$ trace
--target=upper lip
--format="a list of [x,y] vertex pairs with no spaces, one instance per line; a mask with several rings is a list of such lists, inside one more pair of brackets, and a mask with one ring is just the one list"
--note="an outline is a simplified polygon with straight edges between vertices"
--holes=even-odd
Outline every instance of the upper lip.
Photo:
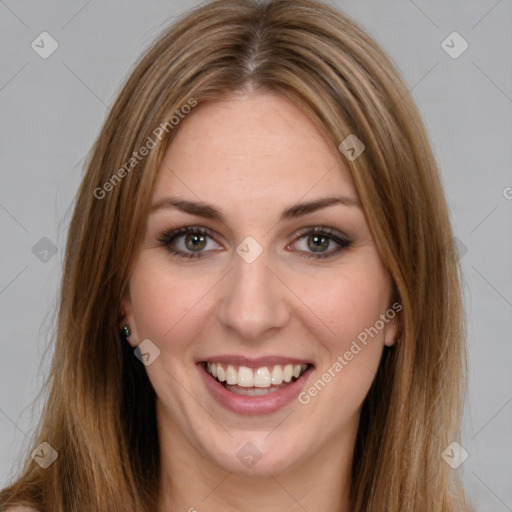
[[304,364],[313,365],[311,361],[304,359],[285,356],[264,356],[256,358],[251,358],[240,355],[215,355],[217,356],[206,357],[198,360],[198,363],[204,362],[217,363],[224,363],[239,366],[245,366],[251,368],[258,368],[266,366],[293,364]]

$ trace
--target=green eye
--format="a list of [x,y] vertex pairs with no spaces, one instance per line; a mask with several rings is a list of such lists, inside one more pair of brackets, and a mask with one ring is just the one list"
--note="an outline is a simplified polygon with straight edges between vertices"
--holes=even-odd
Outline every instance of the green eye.
[[[294,246],[303,245],[299,248],[299,252],[302,252],[304,257],[321,259],[333,256],[352,244],[345,236],[338,232],[326,227],[305,228],[293,244]],[[305,238],[306,243],[299,244],[299,242]],[[327,250],[332,246],[333,250]]]
[[[159,240],[162,245],[166,247],[171,254],[185,258],[200,258],[205,256],[208,251],[223,249],[220,245],[215,242],[213,234],[209,229],[199,226],[188,226],[169,232],[165,232],[160,235]],[[291,245],[300,253],[302,257],[321,259],[330,257],[335,255],[351,245],[351,241],[344,235],[328,227],[318,226],[311,228],[306,228],[302,231]]]
[[[159,238],[160,243],[166,247],[171,254],[186,258],[197,258],[202,257],[204,250],[208,245],[208,239],[213,239],[212,234],[209,230],[203,227],[196,227],[190,226],[175,230],[169,233],[163,233]],[[221,247],[214,242],[214,249]],[[177,248],[172,247],[177,245]]]

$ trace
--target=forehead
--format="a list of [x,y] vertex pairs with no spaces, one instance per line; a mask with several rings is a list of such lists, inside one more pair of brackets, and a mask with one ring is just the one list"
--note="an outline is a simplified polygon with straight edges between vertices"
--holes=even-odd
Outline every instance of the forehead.
[[160,167],[154,192],[155,201],[170,193],[210,202],[221,201],[228,206],[226,199],[237,201],[265,204],[269,207],[300,200],[306,195],[317,197],[322,194],[342,193],[350,196],[357,197],[351,178],[341,159],[308,116],[287,98],[271,93],[232,94],[221,99],[199,106],[182,121],[175,137],[169,147]]

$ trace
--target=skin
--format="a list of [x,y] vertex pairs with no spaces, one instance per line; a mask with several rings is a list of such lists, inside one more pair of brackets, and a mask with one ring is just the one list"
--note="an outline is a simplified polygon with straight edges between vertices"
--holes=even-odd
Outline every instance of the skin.
[[[295,219],[279,220],[282,210],[294,204],[333,195],[358,198],[347,168],[310,119],[289,100],[270,93],[239,93],[196,108],[182,123],[160,167],[151,204],[169,196],[210,203],[223,212],[225,223],[168,208],[150,213],[144,243],[136,258],[122,312],[132,332],[128,342],[134,347],[148,338],[160,349],[160,355],[146,369],[157,396],[157,416],[162,458],[160,511],[209,510],[279,511],[320,510],[349,511],[350,469],[362,403],[374,378],[384,346],[394,344],[397,330],[391,320],[350,362],[305,406],[296,400],[274,413],[256,416],[237,414],[218,404],[207,391],[195,362],[221,353],[254,357],[273,355],[295,357],[311,361],[315,366],[304,387],[308,388],[349,349],[353,340],[392,306],[392,282],[373,241],[361,206],[332,205]],[[215,234],[202,250],[203,258],[189,259],[170,254],[158,235],[185,226],[205,226]],[[326,226],[349,237],[351,246],[324,260],[306,257],[317,254],[308,243],[308,235],[297,236],[301,227]],[[264,249],[261,255],[249,265],[234,250],[249,235]],[[250,469],[242,464],[236,453],[250,441],[263,455]],[[172,242],[174,248],[193,253],[183,235]],[[333,240],[324,252],[333,252],[338,246]]]

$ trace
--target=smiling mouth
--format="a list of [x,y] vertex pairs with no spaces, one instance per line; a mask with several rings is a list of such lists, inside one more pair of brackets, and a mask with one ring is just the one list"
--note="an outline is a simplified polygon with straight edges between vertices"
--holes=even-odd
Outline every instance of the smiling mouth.
[[295,381],[301,378],[308,369],[313,366],[310,364],[292,364],[265,366],[253,369],[246,366],[241,366],[219,363],[204,362],[205,371],[214,379],[221,384],[228,390],[236,394],[246,396],[260,396],[270,394],[286,387]]

